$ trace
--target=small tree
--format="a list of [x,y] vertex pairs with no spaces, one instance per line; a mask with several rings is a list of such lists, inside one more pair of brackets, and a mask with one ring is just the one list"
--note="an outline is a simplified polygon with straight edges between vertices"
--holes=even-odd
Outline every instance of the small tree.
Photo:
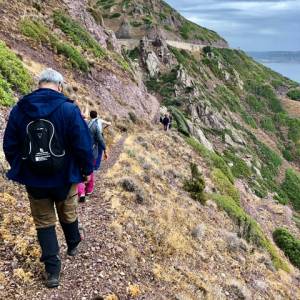
[[202,174],[195,163],[191,163],[190,165],[191,173],[191,177],[190,179],[186,179],[184,183],[184,189],[189,192],[192,198],[197,201],[204,205],[206,201],[206,198],[204,192],[205,186],[205,182]]
[[273,234],[273,238],[275,242],[280,249],[282,249],[285,254],[289,259],[293,265],[300,269],[300,240],[296,239],[292,234],[290,234],[288,230],[284,228],[279,228],[275,230]]

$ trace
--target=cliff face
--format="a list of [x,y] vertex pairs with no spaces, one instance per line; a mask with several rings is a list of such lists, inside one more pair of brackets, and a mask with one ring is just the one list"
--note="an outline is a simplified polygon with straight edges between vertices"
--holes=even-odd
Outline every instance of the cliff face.
[[150,39],[154,39],[158,36],[164,39],[178,41],[183,40],[195,43],[211,45],[228,46],[226,41],[215,32],[200,26],[189,21],[183,17],[175,10],[164,1],[150,1],[136,0],[132,1],[115,0],[111,1],[89,1],[90,9],[91,13],[105,26],[114,30],[118,38],[125,39],[131,38],[140,39],[145,36]]
[[[39,280],[42,270],[26,193],[23,188],[6,180],[4,174],[8,166],[0,152],[0,298],[51,299],[107,299],[300,299],[299,249],[300,203],[299,147],[300,139],[299,103],[288,98],[289,92],[297,93],[300,85],[255,62],[242,51],[223,48],[227,43],[215,33],[190,23],[162,1],[63,0],[0,1],[0,135],[1,141],[9,110],[18,97],[34,88],[36,75],[45,67],[54,67],[65,75],[67,83],[66,93],[77,102],[84,114],[93,107],[114,124],[106,136],[110,147],[111,159],[104,164],[94,195],[88,204],[79,208],[81,222],[85,227],[88,236],[82,253],[74,263],[63,256],[64,269],[61,288],[53,293],[42,288]],[[173,130],[165,134],[153,121],[159,117],[159,110],[173,112]],[[143,38],[136,48],[121,49],[113,32],[122,37]],[[211,46],[185,49],[178,49],[185,42],[206,43]],[[283,227],[289,231],[282,236],[286,243],[279,243],[278,229]],[[178,40],[172,47],[165,40]],[[59,233],[60,242],[64,250],[63,236]]]

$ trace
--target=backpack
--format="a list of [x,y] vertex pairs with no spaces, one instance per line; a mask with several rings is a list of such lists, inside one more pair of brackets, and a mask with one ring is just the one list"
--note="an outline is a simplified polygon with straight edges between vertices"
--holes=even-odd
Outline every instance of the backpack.
[[28,167],[32,169],[35,173],[40,174],[48,175],[59,172],[63,168],[65,160],[65,151],[58,140],[54,125],[51,121],[43,119],[38,119],[33,121],[29,122],[26,128],[26,136],[23,148],[23,154],[22,159],[27,163]]

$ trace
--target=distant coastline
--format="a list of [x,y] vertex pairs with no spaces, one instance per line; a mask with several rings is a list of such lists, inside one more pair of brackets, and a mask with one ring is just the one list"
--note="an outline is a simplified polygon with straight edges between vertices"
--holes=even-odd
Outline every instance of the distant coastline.
[[271,51],[261,52],[251,51],[247,53],[249,55],[260,62],[265,63],[295,63],[300,64],[300,51]]

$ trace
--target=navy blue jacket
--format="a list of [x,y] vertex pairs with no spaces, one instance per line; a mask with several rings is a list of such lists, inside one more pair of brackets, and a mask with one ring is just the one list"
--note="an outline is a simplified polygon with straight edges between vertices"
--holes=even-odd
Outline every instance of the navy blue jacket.
[[[44,188],[57,187],[61,187],[73,183],[78,183],[82,181],[84,175],[90,175],[93,171],[93,162],[92,143],[88,127],[81,115],[79,108],[62,94],[50,89],[39,89],[22,98],[13,108],[10,114],[4,136],[3,147],[6,158],[12,169],[6,174],[9,179],[30,187]],[[29,122],[40,118],[45,118],[51,121],[54,125],[58,139],[66,151],[66,168],[60,172],[50,176],[43,176],[35,174],[28,168],[25,167],[21,159],[23,145],[26,135],[26,127]]]

